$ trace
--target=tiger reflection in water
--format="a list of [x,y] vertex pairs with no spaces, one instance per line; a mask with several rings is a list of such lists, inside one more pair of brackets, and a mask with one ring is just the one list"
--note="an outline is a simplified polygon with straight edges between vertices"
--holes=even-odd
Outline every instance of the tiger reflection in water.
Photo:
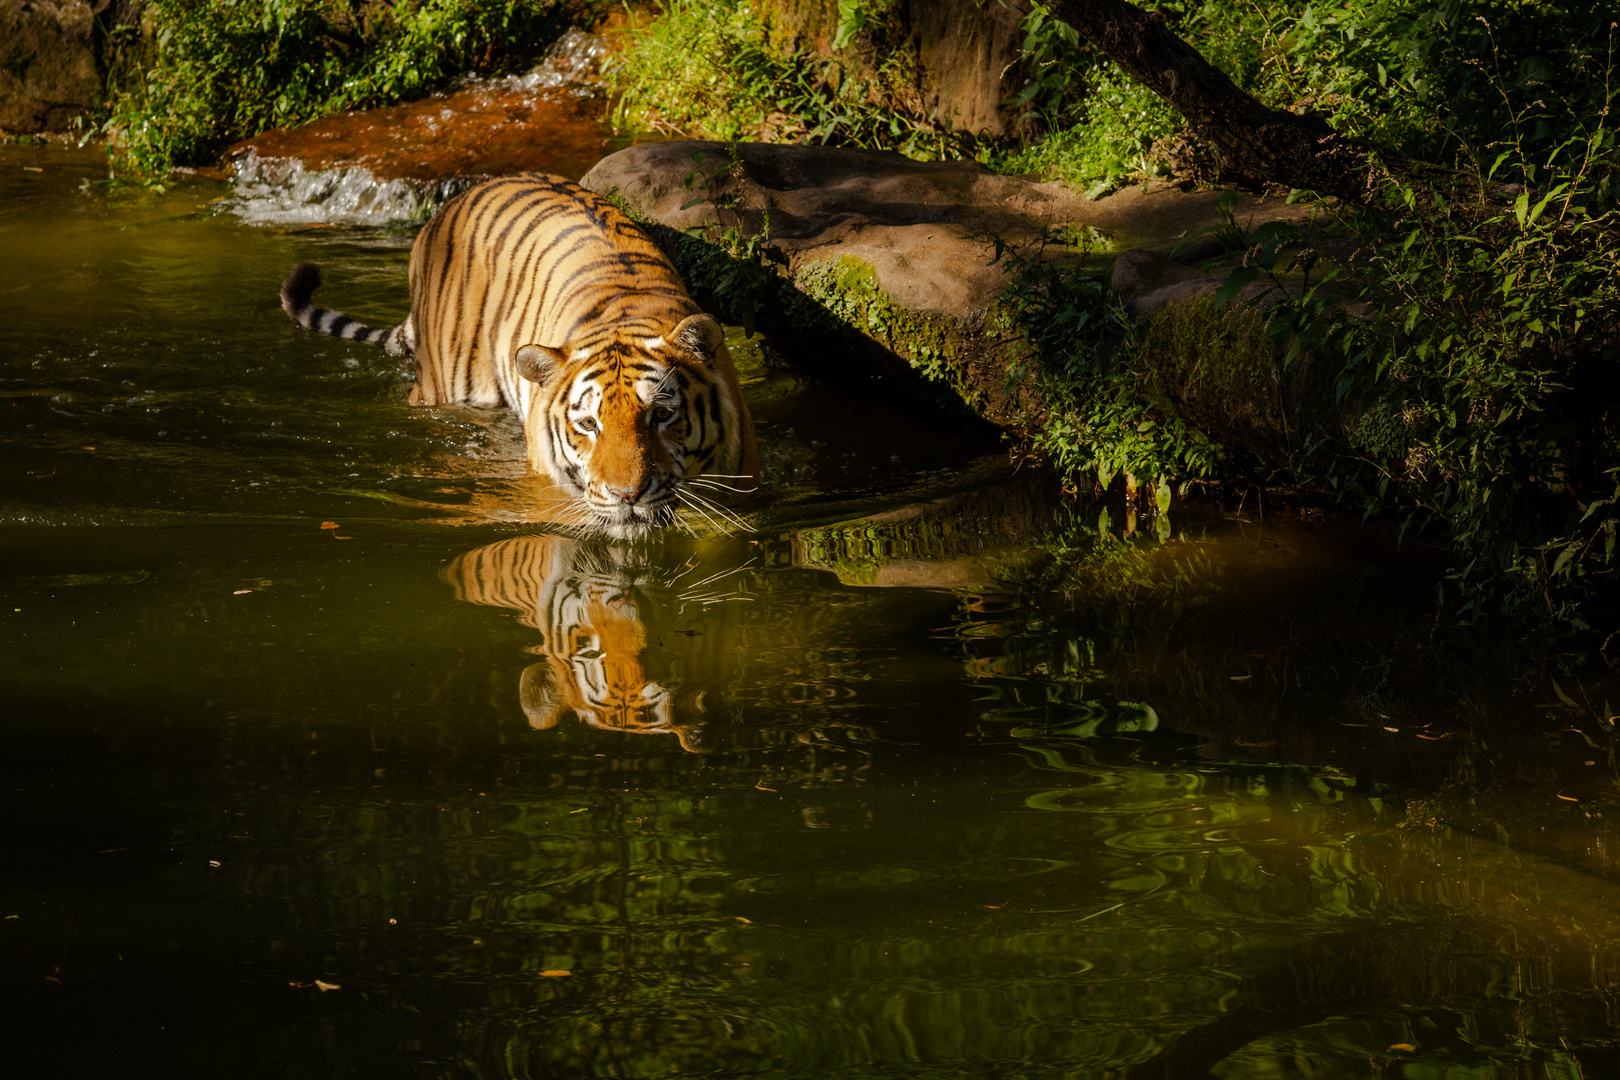
[[[708,717],[707,696],[730,678],[737,664],[735,604],[722,602],[739,596],[736,585],[725,585],[744,565],[717,566],[708,560],[668,571],[647,561],[646,549],[590,544],[551,535],[531,535],[500,541],[458,556],[441,573],[460,600],[518,611],[519,621],[542,632],[543,643],[528,650],[544,658],[523,671],[518,685],[522,708],[534,729],[551,729],[569,712],[595,728],[631,733],[674,734],[687,751],[702,751],[702,728]],[[663,677],[650,677],[649,665]]]

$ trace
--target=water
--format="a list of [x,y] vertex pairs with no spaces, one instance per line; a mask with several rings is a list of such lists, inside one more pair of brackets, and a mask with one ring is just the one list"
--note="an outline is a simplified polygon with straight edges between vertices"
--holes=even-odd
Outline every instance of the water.
[[[1430,599],[1444,560],[1336,526],[1231,507],[1178,510],[1170,541],[1119,547],[1123,508],[1065,504],[1048,480],[1008,470],[995,442],[775,370],[736,336],[775,494],[743,534],[630,547],[562,540],[523,526],[525,479],[514,423],[496,413],[409,410],[396,358],[297,330],[278,309],[276,283],[301,258],[323,263],[326,301],[382,326],[404,314],[408,230],[254,227],[217,208],[225,189],[199,182],[158,196],[107,186],[96,154],[12,147],[0,152],[0,546],[5,685],[0,733],[0,1029],[14,1076],[78,1076],[1531,1077],[1617,1076],[1616,755],[1604,677],[1548,671],[1515,648],[1436,621]],[[1043,550],[1092,544],[1099,554],[1060,596],[1043,576]]]

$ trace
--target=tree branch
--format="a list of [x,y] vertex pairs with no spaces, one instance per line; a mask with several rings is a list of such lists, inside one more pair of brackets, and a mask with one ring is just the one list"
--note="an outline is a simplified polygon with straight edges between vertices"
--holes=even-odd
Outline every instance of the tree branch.
[[1360,203],[1368,197],[1377,166],[1370,146],[1337,134],[1318,113],[1300,115],[1270,108],[1244,92],[1175,33],[1160,12],[1147,12],[1124,0],[1050,0],[1051,12],[1111,58],[1120,68],[1170,103],[1186,120],[1193,133],[1212,149],[1224,182],[1251,187],[1271,184],[1310,189]]

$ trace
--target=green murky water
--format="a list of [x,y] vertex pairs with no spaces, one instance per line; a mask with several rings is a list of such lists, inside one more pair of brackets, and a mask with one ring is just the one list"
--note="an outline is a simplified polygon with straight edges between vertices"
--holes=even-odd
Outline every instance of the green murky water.
[[0,589],[5,681],[0,739],[0,1029],[11,1076],[567,1076],[1559,1078],[1620,1076],[1615,738],[1601,684],[1551,679],[1432,617],[1435,564],[1341,530],[1245,512],[1186,511],[1167,546],[1116,549],[1059,604],[1039,579],[1040,549],[1095,542],[1098,509],[1063,509],[1044,480],[1005,474],[993,445],[752,363],[749,378],[777,496],[747,535],[629,547],[561,541],[522,527],[522,467],[511,421],[479,412],[410,410],[392,357],[299,332],[279,313],[275,284],[296,259],[322,262],[332,304],[379,321],[403,314],[408,232],[253,229],[211,207],[222,191],[201,185],[158,196],[104,187],[96,154],[12,148],[0,152]]

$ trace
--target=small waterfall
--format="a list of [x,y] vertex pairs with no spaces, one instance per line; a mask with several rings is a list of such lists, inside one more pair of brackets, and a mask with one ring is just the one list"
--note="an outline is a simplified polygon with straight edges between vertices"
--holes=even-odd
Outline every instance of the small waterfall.
[[[605,38],[572,27],[548,50],[543,60],[527,73],[500,78],[467,80],[446,94],[384,109],[318,120],[307,127],[328,133],[356,118],[371,118],[375,151],[327,161],[312,164],[301,154],[280,149],[297,138],[297,133],[271,132],[233,151],[229,161],[234,189],[221,206],[250,224],[381,226],[421,221],[438,205],[482,177],[477,173],[425,180],[417,176],[387,177],[386,159],[414,138],[435,141],[452,125],[473,126],[481,116],[494,116],[497,123],[508,123],[511,116],[551,101],[584,99],[600,94],[600,71],[607,52]],[[320,146],[319,141],[305,140],[305,145]],[[273,143],[268,152],[260,152],[265,143]]]
[[600,76],[608,51],[605,37],[572,27],[550,47],[541,61],[525,75],[492,80],[476,80],[474,84],[503,86],[512,90],[562,90],[574,96],[593,96],[600,93]]
[[299,158],[261,159],[252,148],[234,162],[233,193],[226,201],[226,208],[250,223],[278,225],[331,224],[354,226],[380,226],[425,218],[440,200],[435,185],[413,180],[378,180],[368,168],[356,166],[309,170]]

